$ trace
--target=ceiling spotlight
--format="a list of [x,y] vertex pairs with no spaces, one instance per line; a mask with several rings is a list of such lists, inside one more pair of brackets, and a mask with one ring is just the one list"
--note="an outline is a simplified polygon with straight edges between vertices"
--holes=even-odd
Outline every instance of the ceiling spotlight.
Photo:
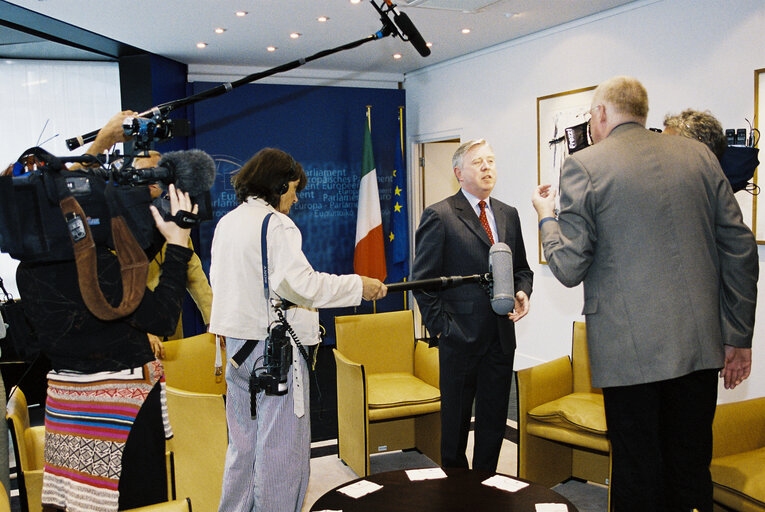
[[426,42],[426,47],[430,47],[429,48],[433,46],[433,43],[431,42]]
[[207,47],[208,45],[207,43],[203,42],[199,42],[196,44],[197,48],[198,48],[202,49]]
[[238,17],[243,17],[247,15],[249,13],[246,11],[238,11],[234,14]]
[[219,27],[214,30],[214,32],[217,34],[221,34],[225,32],[227,30],[224,28]]
[[350,0],[350,3],[353,4],[359,4],[361,0]]
[[291,33],[289,37],[293,39],[298,39],[301,35],[300,33],[294,32],[292,33]]
[[402,58],[402,55],[399,53],[395,53],[394,55],[393,53],[393,58],[398,60]]
[[326,22],[331,18],[329,18],[325,16],[319,16],[317,19],[317,21],[322,23]]
[[461,30],[462,34],[469,34],[471,31],[472,30],[468,28],[464,28]]
[[277,50],[277,47],[273,46],[268,46],[267,49],[268,52],[273,52]]

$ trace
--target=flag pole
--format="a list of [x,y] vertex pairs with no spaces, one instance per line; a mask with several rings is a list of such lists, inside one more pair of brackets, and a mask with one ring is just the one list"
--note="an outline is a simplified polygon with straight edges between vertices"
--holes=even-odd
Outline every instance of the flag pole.
[[[366,115],[369,131],[371,136],[371,105],[367,105],[366,108]],[[373,310],[373,314],[376,314],[376,300],[372,300]]]
[[[399,125],[400,131],[399,136],[399,140],[401,151],[401,155],[403,155],[404,142],[403,139],[403,114],[404,106],[398,106],[399,114]],[[408,291],[404,291],[404,310],[408,310]],[[407,276],[404,276],[402,281],[407,282]],[[404,169],[399,169],[398,172],[404,172]],[[409,186],[406,190],[408,191]],[[405,168],[405,164],[403,164]]]

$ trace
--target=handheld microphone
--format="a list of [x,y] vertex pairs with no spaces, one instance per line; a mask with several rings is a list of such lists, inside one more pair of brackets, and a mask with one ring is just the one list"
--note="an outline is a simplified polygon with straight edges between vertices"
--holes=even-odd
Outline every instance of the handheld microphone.
[[508,245],[499,241],[491,247],[489,251],[489,264],[492,281],[491,296],[490,300],[493,311],[499,315],[506,315],[513,311],[515,303],[512,252]]
[[393,12],[393,23],[398,33],[402,39],[411,43],[421,56],[426,57],[430,55],[431,51],[423,38],[407,14],[399,11],[391,0],[383,0],[388,7],[388,11],[384,11],[374,3],[374,0],[369,0],[379,13],[384,16],[383,23],[387,20],[390,24],[390,18],[388,13]]

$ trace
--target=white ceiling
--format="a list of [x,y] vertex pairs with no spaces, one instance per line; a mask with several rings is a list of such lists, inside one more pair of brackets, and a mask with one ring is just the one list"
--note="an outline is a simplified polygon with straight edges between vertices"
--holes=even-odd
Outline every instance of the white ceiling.
[[[367,37],[383,27],[378,14],[368,0],[353,4],[348,0],[8,0],[12,3],[141,49],[189,64],[191,69],[211,66],[269,68]],[[409,43],[390,37],[320,59],[305,65],[317,70],[388,73],[402,75],[411,71],[620,6],[635,0],[399,0],[398,9],[407,13],[425,40],[433,43],[431,55],[423,59]],[[288,37],[293,31],[302,34],[296,41]],[[234,16],[237,10],[248,11],[247,17]],[[321,15],[330,20],[322,24],[316,20]],[[205,49],[196,48],[198,42],[209,43]],[[270,53],[265,49],[271,44],[279,49]],[[216,27],[227,29],[221,34],[213,33]],[[472,30],[467,36],[460,32],[464,27]],[[392,59],[395,53],[401,53],[402,59]],[[384,0],[373,0],[378,6]]]

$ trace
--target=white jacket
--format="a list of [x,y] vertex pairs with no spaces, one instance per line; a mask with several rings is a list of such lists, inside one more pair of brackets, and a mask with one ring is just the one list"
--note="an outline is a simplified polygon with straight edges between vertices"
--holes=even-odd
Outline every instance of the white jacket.
[[362,282],[359,275],[336,275],[318,272],[313,269],[302,251],[302,235],[290,217],[278,212],[260,198],[250,198],[222,218],[218,223],[213,237],[210,274],[213,297],[210,325],[210,332],[220,335],[243,339],[265,340],[269,323],[277,318],[264,296],[261,255],[261,228],[263,220],[268,213],[274,213],[269,222],[267,237],[270,296],[284,298],[300,306],[289,309],[285,316],[303,345],[313,345],[319,342],[317,308],[354,306],[361,304]]

